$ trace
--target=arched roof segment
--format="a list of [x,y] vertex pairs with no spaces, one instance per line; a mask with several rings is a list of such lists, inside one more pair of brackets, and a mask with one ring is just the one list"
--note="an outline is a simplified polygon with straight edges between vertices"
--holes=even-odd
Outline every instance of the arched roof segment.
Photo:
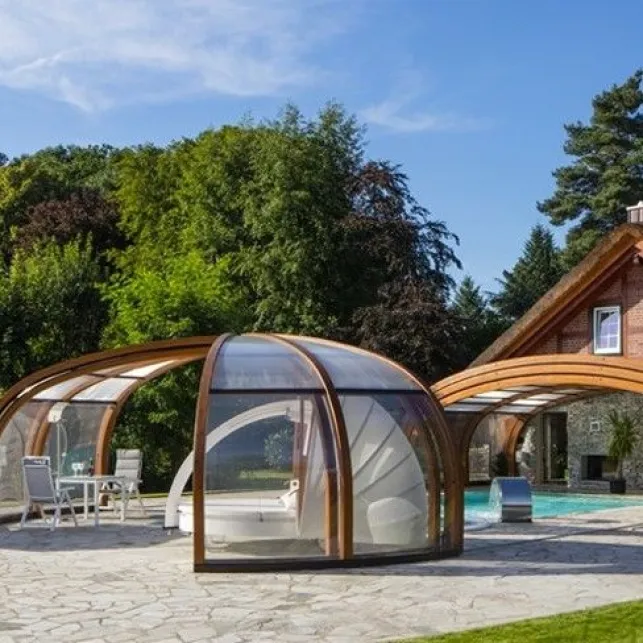
[[530,416],[541,412],[547,408],[577,400],[606,391],[626,391],[643,394],[643,360],[618,357],[606,357],[570,354],[566,355],[540,355],[506,360],[468,369],[440,381],[431,388],[447,413],[466,413],[482,417],[490,413]]
[[7,391],[0,401],[0,433],[15,414],[30,401],[43,402],[53,404],[57,402],[85,402],[111,404],[118,404],[125,399],[139,386],[157,376],[181,365],[204,358],[216,337],[206,336],[153,342],[94,353],[62,362],[33,373],[19,381]]

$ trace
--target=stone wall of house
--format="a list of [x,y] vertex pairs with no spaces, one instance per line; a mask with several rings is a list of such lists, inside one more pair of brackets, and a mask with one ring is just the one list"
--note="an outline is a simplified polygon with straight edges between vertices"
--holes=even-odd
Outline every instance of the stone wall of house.
[[627,393],[614,393],[587,399],[569,404],[567,410],[569,487],[576,489],[587,489],[606,490],[610,487],[607,481],[582,480],[582,457],[590,455],[607,455],[611,431],[608,419],[608,415],[612,409],[638,416],[642,421],[640,431],[642,438],[638,443],[632,458],[624,462],[624,475],[629,488],[643,489],[643,396]]

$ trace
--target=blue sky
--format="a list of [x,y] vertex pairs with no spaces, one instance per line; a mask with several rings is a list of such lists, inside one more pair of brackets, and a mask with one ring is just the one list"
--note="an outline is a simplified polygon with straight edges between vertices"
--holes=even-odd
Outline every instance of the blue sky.
[[272,118],[286,101],[293,101],[311,116],[329,99],[338,100],[368,125],[369,155],[400,163],[410,177],[413,194],[462,239],[458,253],[467,272],[486,289],[495,289],[495,279],[518,258],[531,226],[545,220],[535,205],[553,191],[552,169],[565,162],[563,123],[590,117],[592,96],[614,83],[620,83],[643,63],[643,3],[638,0],[540,0],[536,3],[517,0],[46,0],[0,0],[0,150],[11,156],[59,143],[128,145],[149,141],[162,143],[250,115]]

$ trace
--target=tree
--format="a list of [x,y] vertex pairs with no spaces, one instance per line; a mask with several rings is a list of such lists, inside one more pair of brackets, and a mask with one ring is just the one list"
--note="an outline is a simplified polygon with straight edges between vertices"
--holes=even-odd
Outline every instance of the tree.
[[116,275],[110,286],[105,289],[105,297],[110,306],[110,322],[104,333],[104,343],[111,346],[146,342],[154,340],[197,335],[215,335],[225,332],[243,330],[245,310],[243,301],[234,290],[227,275],[229,262],[223,260],[215,264],[208,264],[194,249],[179,257],[171,257],[164,262],[161,270],[150,270],[145,267],[138,267],[130,277]]
[[13,252],[12,241],[18,229],[25,223],[30,208],[49,201],[64,201],[83,188],[93,189],[103,196],[111,192],[114,186],[114,160],[119,156],[119,151],[109,146],[60,146],[41,150],[33,154],[13,159],[0,170],[0,249],[7,261]]
[[443,293],[429,282],[416,279],[393,281],[379,289],[377,303],[357,310],[354,316],[356,343],[365,348],[388,356],[406,366],[428,382],[433,382],[453,371],[459,338],[456,319],[447,306]]
[[[17,252],[8,271],[0,274],[0,387],[4,388],[33,371],[61,360],[97,350],[105,323],[107,311],[99,291],[100,270],[92,257],[91,249],[77,241],[61,246],[52,242],[34,247],[29,254],[21,251]],[[78,314],[82,311],[82,323],[78,323]]]
[[507,322],[490,308],[489,297],[483,294],[470,275],[466,275],[459,286],[452,303],[452,311],[457,319],[462,337],[460,343],[459,366],[463,368],[476,358],[483,351],[507,328]]
[[122,248],[124,244],[124,237],[118,228],[119,216],[116,201],[103,197],[96,189],[82,188],[65,200],[42,202],[28,209],[25,222],[17,231],[15,238],[15,246],[26,250],[43,241],[54,240],[59,244],[64,244],[77,238],[90,242],[97,256],[104,256],[111,250]]
[[503,271],[503,278],[499,281],[501,285],[501,291],[492,297],[492,303],[496,310],[509,321],[515,321],[528,311],[535,303],[543,295],[560,280],[564,272],[561,262],[559,249],[555,245],[552,233],[541,225],[536,225],[532,229],[521,256],[512,269]]
[[553,196],[537,205],[555,226],[575,222],[569,231],[564,258],[566,268],[576,265],[604,234],[625,221],[627,206],[637,203],[643,194],[643,69],[639,69],[621,85],[615,85],[595,97],[592,103],[593,111],[589,124],[578,122],[565,125],[567,136],[564,152],[575,159],[571,164],[554,170],[556,189]]

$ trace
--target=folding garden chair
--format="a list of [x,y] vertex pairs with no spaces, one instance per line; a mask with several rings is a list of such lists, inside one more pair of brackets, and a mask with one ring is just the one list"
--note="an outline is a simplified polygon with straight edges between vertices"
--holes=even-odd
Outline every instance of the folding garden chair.
[[[53,531],[60,521],[62,508],[66,503],[69,507],[75,526],[78,524],[72,501],[67,488],[56,489],[53,479],[49,457],[24,456],[22,460],[25,500],[25,504],[20,523],[21,529],[25,524],[31,507],[37,507],[43,520]],[[44,503],[54,505],[54,514],[49,524],[47,520],[43,505]]]
[[147,515],[146,514],[139,488],[142,483],[141,477],[142,463],[142,454],[140,449],[118,449],[116,452],[116,463],[113,475],[124,479],[124,485],[114,482],[106,483],[101,489],[99,493],[112,496],[113,500],[114,511],[116,511],[116,496],[120,494],[121,500],[124,504],[126,514],[129,499],[135,494],[139,502],[143,516]]

